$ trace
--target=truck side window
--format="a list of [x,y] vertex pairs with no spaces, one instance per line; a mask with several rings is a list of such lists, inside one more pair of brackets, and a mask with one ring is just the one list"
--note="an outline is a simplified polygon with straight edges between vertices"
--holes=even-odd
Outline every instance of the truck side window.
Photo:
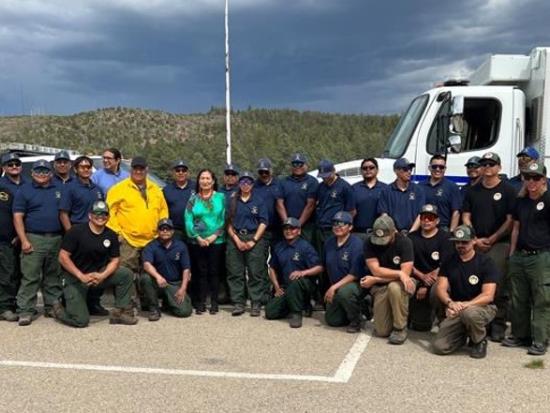
[[[464,104],[464,132],[462,136],[462,152],[485,149],[494,145],[498,138],[501,116],[501,104],[497,99],[491,98],[466,98]],[[437,116],[431,127],[427,142],[427,151],[431,154],[438,152],[437,143]]]

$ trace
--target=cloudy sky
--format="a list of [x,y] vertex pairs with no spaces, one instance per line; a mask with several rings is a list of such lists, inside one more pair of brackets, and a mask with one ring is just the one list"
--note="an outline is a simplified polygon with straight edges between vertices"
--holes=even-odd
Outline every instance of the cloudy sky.
[[[395,113],[403,110],[411,98],[437,81],[451,77],[465,77],[490,53],[528,53],[533,46],[550,46],[549,24],[550,0],[465,0],[457,1],[419,0],[230,0],[230,17],[232,72],[232,96],[234,108],[287,108],[347,113]],[[212,106],[224,106],[224,0],[0,0],[0,115],[37,113],[67,114],[104,107],[123,106],[157,109],[178,113],[205,112]]]

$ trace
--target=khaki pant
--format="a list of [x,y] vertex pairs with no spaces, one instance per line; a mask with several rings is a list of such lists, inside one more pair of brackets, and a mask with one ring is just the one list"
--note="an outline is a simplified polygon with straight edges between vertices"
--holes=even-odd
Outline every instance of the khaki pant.
[[141,249],[132,246],[123,238],[120,243],[120,266],[125,267],[131,270],[135,274],[139,274],[141,271]]
[[390,335],[393,330],[401,330],[407,327],[409,300],[409,295],[405,290],[401,281],[393,281],[385,285],[378,285],[371,288],[371,294],[374,298],[373,310],[374,322],[374,327],[376,335],[380,337],[386,337]]
[[486,326],[494,319],[496,312],[496,305],[488,305],[486,306],[472,306],[462,311],[457,317],[451,318],[445,318],[440,325],[439,330],[432,344],[435,353],[442,355],[449,354],[459,349],[465,344],[468,336],[475,345],[480,342],[486,337]]

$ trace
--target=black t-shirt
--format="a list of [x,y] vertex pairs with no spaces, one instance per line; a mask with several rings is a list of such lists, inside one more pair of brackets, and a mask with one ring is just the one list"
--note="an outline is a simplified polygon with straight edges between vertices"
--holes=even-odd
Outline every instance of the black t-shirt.
[[453,301],[468,301],[478,296],[481,292],[483,284],[490,283],[498,283],[500,279],[501,275],[499,271],[491,258],[481,253],[477,252],[471,260],[463,263],[459,256],[456,252],[442,263],[439,274],[440,277],[447,277],[450,289],[450,296]]
[[13,193],[6,187],[0,184],[0,243],[10,243],[14,239],[16,234],[13,224],[12,206],[13,202]]
[[394,242],[386,246],[373,245],[370,241],[370,237],[364,245],[364,251],[365,259],[377,258],[381,267],[399,270],[402,263],[407,262],[411,262],[414,260],[413,245],[411,240],[397,232]]
[[471,187],[466,193],[463,205],[463,211],[471,213],[471,221],[478,237],[488,237],[495,233],[502,225],[505,221],[508,214],[512,214],[515,205],[516,195],[514,188],[502,180],[498,185],[493,188],[487,188],[480,183]]
[[522,198],[518,198],[512,218],[520,223],[519,229],[517,249],[528,249],[533,250],[537,249],[550,248],[550,194],[547,190],[538,200],[533,200],[528,197]]
[[61,249],[65,250],[71,253],[71,258],[78,269],[84,273],[102,271],[111,259],[120,256],[120,246],[117,235],[111,229],[107,228],[100,234],[96,234],[91,231],[88,223],[73,226],[65,235],[62,242]]
[[454,252],[454,244],[449,240],[450,234],[446,231],[439,229],[436,235],[430,238],[423,237],[420,230],[410,233],[409,236],[413,244],[414,252],[414,267],[423,273],[427,273],[439,267],[446,258]]

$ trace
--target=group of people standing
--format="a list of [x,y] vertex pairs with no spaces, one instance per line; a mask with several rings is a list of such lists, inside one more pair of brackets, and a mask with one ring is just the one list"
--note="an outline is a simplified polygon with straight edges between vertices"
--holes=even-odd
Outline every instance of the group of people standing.
[[[374,333],[394,344],[405,343],[409,328],[428,332],[436,321],[440,324],[432,346],[437,354],[448,354],[470,342],[472,357],[485,358],[488,338],[510,347],[527,346],[529,354],[541,355],[546,352],[550,312],[550,266],[550,221],[546,173],[535,148],[526,148],[518,154],[519,175],[507,181],[500,176],[500,157],[492,152],[470,159],[465,165],[470,182],[461,188],[445,177],[446,155],[434,154],[430,161],[430,177],[416,185],[412,180],[415,165],[404,158],[394,161],[395,182],[386,184],[379,181],[377,159],[365,158],[361,165],[363,180],[352,186],[336,174],[333,162],[323,159],[318,166],[319,181],[308,173],[307,157],[297,152],[290,158],[290,175],[276,178],[269,158],[258,160],[256,173],[241,171],[234,165],[226,165],[219,184],[213,169],[201,169],[193,181],[186,161],[177,159],[172,166],[172,180],[162,190],[147,178],[148,166],[145,157],[133,157],[129,175],[120,170],[121,153],[114,147],[103,152],[104,168],[92,173],[92,160],[84,155],[71,162],[64,150],[56,155],[53,164],[41,160],[32,165],[32,181],[25,182],[17,155],[6,153],[2,158],[4,175],[0,180],[0,318],[28,326],[36,316],[36,292],[42,287],[45,314],[73,327],[86,327],[91,315],[110,315],[111,324],[136,324],[136,299],[150,321],[158,321],[164,310],[178,317],[219,312],[219,304],[233,303],[232,316],[242,316],[250,299],[250,316],[260,316],[263,306],[266,319],[288,318],[290,327],[301,328],[303,316],[311,316],[314,304],[324,307],[326,324],[345,327],[349,333],[360,332],[364,318],[374,318]],[[115,309],[109,313],[100,303],[104,287],[114,289]],[[506,322],[512,320],[512,335],[505,337]]]

